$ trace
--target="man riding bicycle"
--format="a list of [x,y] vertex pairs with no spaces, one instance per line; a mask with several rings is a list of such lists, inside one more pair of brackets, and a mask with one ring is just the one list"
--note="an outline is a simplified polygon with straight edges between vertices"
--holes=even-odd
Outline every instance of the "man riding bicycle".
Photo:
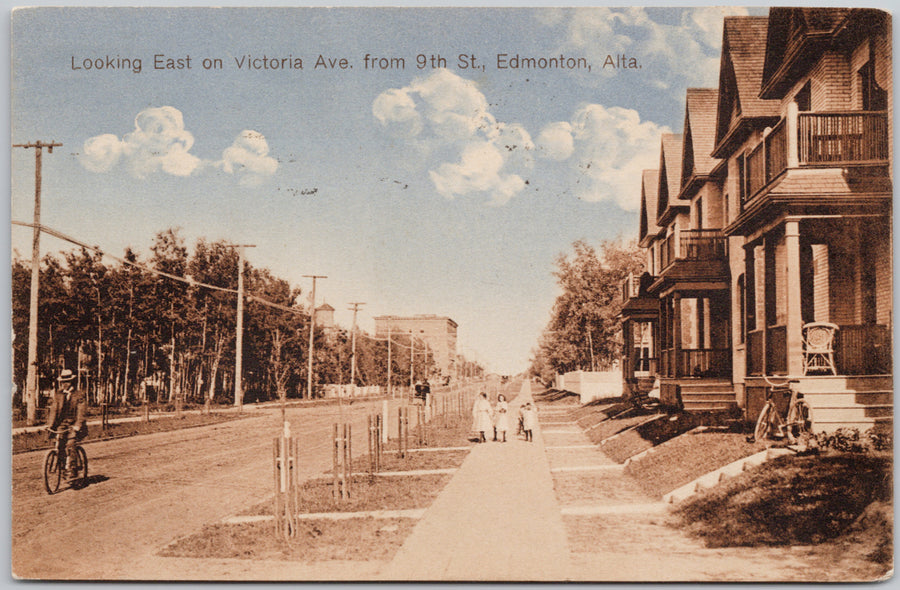
[[58,378],[58,388],[51,401],[48,415],[47,426],[51,431],[50,435],[51,441],[55,430],[58,434],[60,448],[64,447],[66,455],[65,477],[69,478],[73,477],[71,466],[75,451],[76,443],[87,436],[87,428],[85,422],[85,409],[86,403],[84,390],[75,390],[73,381],[75,377],[72,371],[68,369],[63,369]]

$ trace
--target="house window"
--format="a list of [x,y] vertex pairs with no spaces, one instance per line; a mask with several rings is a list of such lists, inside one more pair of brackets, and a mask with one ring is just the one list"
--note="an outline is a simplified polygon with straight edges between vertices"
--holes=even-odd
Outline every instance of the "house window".
[[746,166],[745,157],[743,153],[738,155],[737,159],[738,175],[738,188],[741,204],[745,203],[747,199]]
[[866,111],[879,111],[886,110],[887,106],[887,93],[878,84],[875,78],[875,74],[874,61],[870,59],[866,64],[859,69],[858,75],[862,97],[862,109]]

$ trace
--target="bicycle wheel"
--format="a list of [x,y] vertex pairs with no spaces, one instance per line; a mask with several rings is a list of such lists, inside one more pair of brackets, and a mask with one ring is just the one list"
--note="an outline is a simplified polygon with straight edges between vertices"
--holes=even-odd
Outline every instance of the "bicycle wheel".
[[58,459],[58,453],[56,449],[50,449],[45,456],[43,470],[43,480],[45,489],[48,494],[54,494],[59,488],[61,477],[61,471]]
[[803,434],[809,432],[810,428],[810,407],[804,400],[797,400],[790,408],[787,416],[788,432],[794,437],[799,437]]
[[76,456],[78,461],[79,467],[79,473],[82,483],[86,483],[88,476],[88,461],[86,453],[83,447],[79,445],[76,448]]
[[771,413],[774,412],[774,408],[770,403],[766,403],[763,407],[756,422],[754,433],[754,441],[758,442],[766,439],[770,428]]

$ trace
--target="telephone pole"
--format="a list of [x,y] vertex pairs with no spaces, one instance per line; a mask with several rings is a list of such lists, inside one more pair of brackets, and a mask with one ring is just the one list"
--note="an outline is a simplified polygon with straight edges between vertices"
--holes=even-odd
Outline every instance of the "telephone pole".
[[308,398],[312,399],[313,365],[314,337],[315,319],[315,304],[316,280],[319,278],[327,278],[327,276],[321,275],[302,275],[306,278],[312,278],[312,289],[311,294],[310,317],[309,344],[307,391]]
[[351,385],[355,385],[355,379],[357,366],[356,355],[356,334],[357,314],[361,305],[366,304],[363,302],[353,302],[349,304],[353,306],[353,308],[347,308],[353,311],[353,316],[351,338],[351,379],[350,381]]
[[244,248],[251,248],[257,246],[250,244],[230,244],[228,245],[238,250],[238,275],[236,331],[236,349],[235,368],[234,391],[234,406],[242,410],[243,403],[242,374],[243,307],[244,291],[243,273],[244,269]]
[[387,355],[387,388],[386,392],[388,397],[392,398],[392,389],[391,385],[392,369],[391,362],[392,364],[391,355],[392,347],[391,337],[392,339],[391,330],[392,326],[390,322],[388,322],[388,337],[387,342],[388,346]]
[[27,425],[34,425],[38,398],[37,352],[38,326],[38,302],[39,280],[40,250],[40,226],[42,166],[42,152],[45,146],[50,154],[54,147],[61,147],[62,143],[37,141],[33,143],[23,144],[13,144],[13,147],[28,149],[35,148],[35,193],[31,279],[30,295],[29,332],[27,363],[27,371],[25,395]]

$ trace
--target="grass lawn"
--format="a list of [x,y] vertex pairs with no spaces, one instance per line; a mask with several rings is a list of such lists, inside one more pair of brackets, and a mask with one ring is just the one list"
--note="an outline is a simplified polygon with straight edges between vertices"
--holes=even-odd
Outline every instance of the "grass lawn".
[[[230,413],[215,413],[207,415],[197,414],[183,414],[181,418],[169,417],[155,417],[151,415],[150,422],[137,421],[131,422],[111,423],[105,432],[96,424],[89,425],[89,432],[85,442],[170,431],[193,427],[204,426],[215,424],[251,416],[250,414],[241,415],[229,412]],[[13,436],[12,448],[14,453],[45,449],[49,448],[48,434],[44,431],[17,434]]]
[[729,422],[728,417],[721,414],[709,414],[677,413],[642,424],[633,430],[603,445],[603,451],[611,458],[620,463],[633,456],[650,448],[658,446],[665,442],[688,432],[699,426],[703,426],[719,428],[727,428],[731,431],[743,431],[743,426],[738,423]]
[[[607,420],[600,422],[594,427],[586,431],[588,437],[593,443],[598,443],[622,431],[648,420],[649,415],[641,415],[629,414],[621,418]],[[600,447],[604,452],[608,454],[606,449],[609,443]]]
[[[264,559],[310,562],[330,560],[390,560],[413,529],[416,520],[405,518],[380,519],[362,517],[338,520],[320,519],[298,521],[298,536],[289,542],[276,535],[273,522],[209,525],[193,535],[177,540],[160,552],[162,556]],[[307,514],[326,512],[358,512],[428,508],[453,475],[378,476],[358,473],[351,476],[350,497],[343,500],[335,498],[332,478],[326,476],[301,483],[298,497],[299,512]],[[412,452],[402,459],[395,454],[383,454],[382,471],[448,468],[458,467],[469,452],[467,451]],[[439,415],[429,425],[429,446],[468,446],[469,420],[448,416],[447,428]],[[273,499],[269,498],[241,513],[252,516],[273,514]],[[354,468],[362,471],[368,468],[368,455],[354,458]]]
[[854,524],[874,501],[889,505],[892,489],[892,458],[885,454],[831,453],[811,456],[783,456],[757,467],[682,502],[674,511],[687,531],[712,547],[823,543],[836,538],[845,532],[873,534],[881,542],[872,548],[876,558],[890,560],[892,534],[891,511],[881,518],[870,514],[868,526],[853,528]]
[[[427,423],[426,429],[427,445],[423,445],[423,448],[454,447],[466,447],[472,445],[469,437],[472,433],[472,421],[471,414],[460,416],[452,414],[434,416],[431,421]],[[413,426],[415,418],[415,410],[411,406],[408,445],[410,449],[417,448],[417,427]],[[396,421],[395,415],[392,419],[393,428],[388,434],[390,438],[389,442],[384,445],[384,450],[396,450],[398,447]]]
[[[386,453],[382,455],[381,466],[381,471],[404,471],[434,469],[453,468],[459,467],[463,462],[468,454],[468,450],[463,451],[409,451],[403,459],[396,453]],[[369,465],[369,457],[367,455],[360,457],[354,457],[352,464],[353,472],[359,474],[368,473]]]
[[765,445],[758,443],[747,443],[745,434],[710,430],[703,430],[684,434],[659,445],[653,452],[626,466],[626,473],[632,476],[650,497],[660,498],[665,494],[703,475],[737,460],[765,449]]
[[[410,509],[424,508],[430,505],[452,476],[448,474],[384,477],[359,474],[351,478],[351,497],[340,501],[333,496],[333,479],[319,478],[304,482],[300,487],[298,504],[300,513],[338,512],[349,512]],[[269,499],[243,512],[242,515],[267,515],[273,513],[273,500]]]
[[199,533],[177,540],[162,550],[159,555],[168,557],[261,559],[306,562],[334,560],[390,560],[414,527],[415,520],[401,518],[393,519],[357,518],[337,521],[324,519],[298,521],[298,535],[289,543],[275,535],[273,522],[264,522],[236,525],[217,524],[204,527]]

